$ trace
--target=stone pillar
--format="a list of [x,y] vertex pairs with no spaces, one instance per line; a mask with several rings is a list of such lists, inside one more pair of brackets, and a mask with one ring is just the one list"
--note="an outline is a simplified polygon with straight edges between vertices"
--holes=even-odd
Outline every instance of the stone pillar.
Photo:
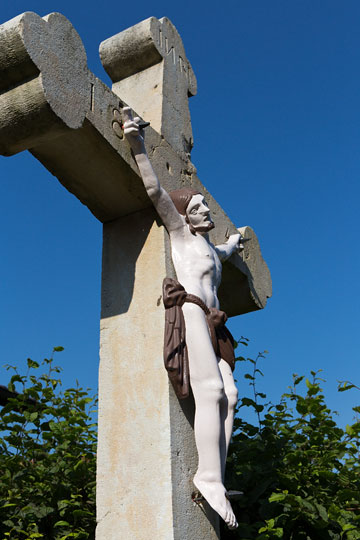
[[99,387],[99,433],[97,495],[97,540],[216,540],[219,536],[217,531],[218,519],[208,507],[208,517],[191,500],[193,474],[196,470],[197,458],[192,426],[194,404],[192,398],[180,403],[169,384],[162,358],[164,314],[161,294],[163,277],[170,272],[167,233],[156,220],[154,210],[150,208],[104,225],[102,288],[102,306]]

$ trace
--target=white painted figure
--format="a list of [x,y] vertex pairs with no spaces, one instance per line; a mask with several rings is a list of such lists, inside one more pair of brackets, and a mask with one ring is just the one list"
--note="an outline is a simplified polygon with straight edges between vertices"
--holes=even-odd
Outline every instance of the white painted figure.
[[[224,475],[228,447],[232,433],[234,413],[237,400],[237,391],[229,364],[215,354],[204,312],[197,304],[185,303],[182,308],[186,327],[186,339],[189,361],[190,382],[196,406],[194,430],[199,459],[198,469],[193,480],[194,484],[213,509],[217,512],[230,528],[234,528],[238,525],[224,486]],[[201,298],[208,308],[219,308],[217,292],[221,279],[222,261],[230,257],[233,252],[242,248],[240,234],[231,235],[227,242],[221,245],[215,246],[209,240],[208,233],[214,226],[207,203],[201,193],[192,196],[186,210],[186,216],[181,215],[177,210],[169,195],[161,186],[148,158],[144,144],[143,131],[138,128],[139,118],[132,119],[131,108],[124,108],[124,133],[133,151],[145,188],[170,236],[172,257],[178,280],[187,292]]]

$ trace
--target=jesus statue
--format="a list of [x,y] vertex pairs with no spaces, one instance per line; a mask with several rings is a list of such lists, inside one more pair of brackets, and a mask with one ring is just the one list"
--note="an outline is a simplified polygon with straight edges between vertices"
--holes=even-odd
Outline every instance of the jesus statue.
[[234,362],[233,341],[230,333],[224,325],[226,318],[225,313],[220,311],[217,293],[221,281],[222,263],[234,252],[243,248],[241,234],[232,234],[225,244],[215,246],[210,242],[208,233],[214,226],[208,206],[202,194],[190,188],[185,188],[168,193],[162,188],[150,162],[145,148],[143,130],[139,126],[140,118],[132,118],[131,108],[124,108],[124,133],[131,147],[147,193],[170,236],[172,258],[178,281],[166,279],[164,285],[164,301],[166,310],[176,308],[180,311],[180,319],[183,323],[183,347],[179,344],[175,354],[182,352],[184,359],[177,372],[171,364],[175,357],[169,354],[168,373],[179,398],[188,396],[187,385],[188,379],[195,401],[195,414],[194,431],[198,457],[198,468],[193,480],[195,486],[209,504],[232,530],[238,526],[224,483],[225,466],[230,439],[232,434],[234,414],[237,401],[237,391],[233,376]]

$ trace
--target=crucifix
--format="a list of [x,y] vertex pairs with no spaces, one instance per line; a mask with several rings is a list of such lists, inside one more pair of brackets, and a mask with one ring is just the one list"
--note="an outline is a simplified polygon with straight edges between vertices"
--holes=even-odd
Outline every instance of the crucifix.
[[197,456],[193,433],[194,402],[192,396],[178,400],[162,366],[164,310],[162,303],[162,281],[165,276],[175,278],[168,235],[145,190],[136,162],[123,132],[127,106],[152,125],[146,129],[146,150],[156,175],[167,192],[188,186],[205,197],[215,223],[209,237],[214,245],[223,244],[230,236],[239,232],[248,240],[241,253],[235,253],[224,263],[222,282],[218,292],[221,308],[232,316],[263,308],[271,294],[271,280],[254,232],[248,227],[236,228],[199,180],[190,159],[193,140],[187,98],[196,94],[196,79],[177,31],[168,19],[150,18],[104,41],[100,46],[100,59],[113,82],[112,91],[88,70],[85,50],[79,36],[69,21],[58,12],[43,17],[31,12],[26,12],[0,26],[0,153],[8,157],[27,149],[103,223],[102,309],[100,326],[99,425],[97,488],[97,540],[121,539],[212,540],[219,538],[217,515],[205,504],[200,507],[192,501],[192,480],[197,467]]

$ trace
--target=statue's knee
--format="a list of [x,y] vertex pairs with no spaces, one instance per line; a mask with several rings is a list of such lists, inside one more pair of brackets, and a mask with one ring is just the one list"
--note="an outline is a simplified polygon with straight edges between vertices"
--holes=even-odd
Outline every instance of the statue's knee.
[[229,409],[233,409],[236,407],[238,400],[238,391],[236,387],[237,386],[232,386],[231,388],[227,390],[226,395],[228,402],[228,407]]
[[225,395],[224,386],[221,380],[215,379],[207,381],[206,387],[206,391],[208,395],[208,397],[215,401],[220,402],[224,400],[225,400]]
[[226,398],[223,383],[221,379],[210,378],[199,382],[198,389],[201,393],[203,397],[212,401],[219,402],[223,401]]

